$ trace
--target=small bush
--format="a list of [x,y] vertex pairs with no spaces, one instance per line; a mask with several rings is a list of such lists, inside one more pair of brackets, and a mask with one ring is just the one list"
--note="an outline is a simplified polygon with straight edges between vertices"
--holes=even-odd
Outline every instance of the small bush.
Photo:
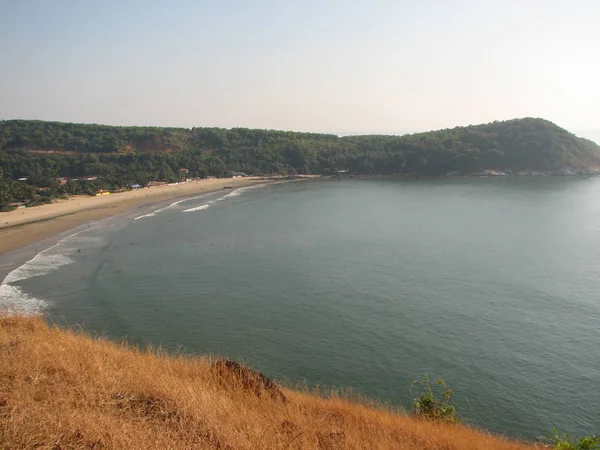
[[455,407],[450,404],[453,396],[455,392],[441,379],[437,379],[433,386],[427,373],[426,372],[422,380],[414,380],[411,384],[411,391],[417,387],[421,391],[418,397],[413,400],[413,412],[418,416],[430,420],[438,420],[448,422],[459,422],[455,414]]
[[554,450],[600,450],[600,437],[594,435],[582,437],[575,441],[566,433],[559,433],[558,429],[553,429],[550,439],[554,446]]

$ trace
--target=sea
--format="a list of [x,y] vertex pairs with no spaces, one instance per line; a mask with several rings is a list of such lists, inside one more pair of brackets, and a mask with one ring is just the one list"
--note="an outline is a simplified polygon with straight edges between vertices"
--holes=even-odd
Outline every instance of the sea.
[[468,424],[512,437],[534,440],[549,435],[552,428],[577,435],[600,433],[600,178],[552,177],[491,177],[485,178],[411,179],[390,178],[317,180],[258,185],[138,209],[117,217],[85,225],[51,240],[0,258],[3,280],[0,290],[0,309],[45,315],[51,322],[142,345],[160,346],[170,352],[221,356],[241,361],[286,385],[346,389],[395,407],[409,409],[417,394],[410,382],[427,374],[433,379],[442,378],[455,392],[453,402],[461,419]]

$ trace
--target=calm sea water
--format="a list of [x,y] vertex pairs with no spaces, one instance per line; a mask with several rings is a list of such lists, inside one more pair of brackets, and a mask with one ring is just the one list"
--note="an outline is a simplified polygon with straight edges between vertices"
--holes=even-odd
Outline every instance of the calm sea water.
[[443,180],[332,180],[271,185],[202,197],[105,222],[66,239],[7,276],[1,292],[4,304],[14,301],[31,310],[43,310],[55,320],[83,326],[98,333],[196,353],[212,353],[242,360],[272,377],[329,386],[352,386],[360,393],[400,405],[410,404],[410,381],[426,373],[443,378],[455,389],[457,410],[469,422],[494,431],[527,438],[545,437],[553,426],[576,434],[600,432],[600,179],[545,178]]

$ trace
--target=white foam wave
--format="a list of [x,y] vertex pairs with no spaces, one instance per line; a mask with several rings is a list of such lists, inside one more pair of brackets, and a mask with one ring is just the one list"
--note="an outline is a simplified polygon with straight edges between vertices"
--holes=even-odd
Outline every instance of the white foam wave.
[[62,266],[67,265],[74,261],[66,255],[41,252],[39,253],[32,259],[8,274],[2,283],[13,283],[33,277],[47,274],[57,269]]
[[240,195],[242,191],[242,188],[238,189],[237,189],[222,197],[222,199],[225,199],[231,197],[235,197]]
[[240,195],[244,192],[248,190],[254,189],[266,186],[265,182],[264,184],[260,184],[239,188],[234,190],[228,194],[218,199],[218,201],[223,200],[227,198],[239,196]]
[[103,242],[103,238],[95,237],[79,237],[77,241],[72,242],[75,237],[88,230],[83,230],[66,237],[47,249],[38,253],[31,259],[9,273],[0,284],[0,312],[11,314],[38,314],[47,306],[47,302],[30,296],[21,290],[20,286],[15,286],[14,283],[34,277],[48,274],[63,266],[73,263],[75,261],[69,257],[77,252],[79,247],[89,247]]
[[151,213],[139,216],[134,218],[134,220],[137,220],[148,217],[152,217],[156,215],[156,213],[154,212],[152,213]]
[[25,293],[18,287],[10,284],[5,283],[0,285],[0,313],[8,315],[36,315],[41,313],[48,305],[48,303],[44,301],[31,296]]
[[193,212],[203,210],[209,208],[210,205],[209,204],[205,204],[197,207],[187,209],[182,212]]
[[154,217],[155,216],[159,213],[163,211],[167,210],[180,204],[184,202],[190,201],[199,198],[200,198],[207,194],[202,194],[204,195],[187,198],[180,200],[176,201],[165,207],[160,208],[150,213],[139,216],[134,218],[134,220],[137,220],[150,217]]
[[171,204],[171,205],[161,208],[158,209],[150,213],[139,216],[133,219],[136,220],[137,220],[148,217],[152,217],[159,213],[172,207],[173,206],[175,206],[175,204]]
[[[155,216],[159,213],[166,210],[185,202],[201,198],[208,194],[203,194],[198,196],[187,198],[180,200],[176,201],[165,207],[160,208],[150,213],[139,216],[133,219],[136,220]],[[263,187],[267,184],[266,183],[260,184],[240,188],[236,189],[220,198],[216,200],[212,200],[208,202],[208,205],[213,204],[212,203],[221,201],[227,198],[239,196],[243,192],[247,190]],[[206,209],[203,204],[202,207],[186,209],[182,212],[189,212],[201,210]]]
[[182,200],[176,201],[170,204],[168,207],[162,209],[167,209],[180,204],[186,201],[191,200],[198,197],[193,197],[191,198],[187,198]]

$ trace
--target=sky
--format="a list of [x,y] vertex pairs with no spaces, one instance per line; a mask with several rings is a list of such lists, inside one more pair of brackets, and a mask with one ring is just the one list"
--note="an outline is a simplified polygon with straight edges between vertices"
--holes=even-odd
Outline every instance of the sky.
[[212,1],[190,0],[101,0],[0,0],[0,119],[34,119],[118,125],[151,125],[189,127],[241,127],[334,133],[339,135],[372,133],[401,134],[523,117],[543,117],[579,135],[600,141],[600,2],[596,0],[392,0]]

